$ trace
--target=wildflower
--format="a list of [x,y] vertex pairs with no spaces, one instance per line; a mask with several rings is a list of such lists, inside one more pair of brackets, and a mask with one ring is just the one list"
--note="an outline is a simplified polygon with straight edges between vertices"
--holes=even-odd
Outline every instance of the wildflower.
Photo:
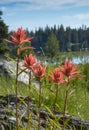
[[35,62],[36,64],[36,56],[35,56],[31,54],[28,55],[27,54],[24,60],[23,59],[24,65],[25,67],[30,68],[31,68],[31,67]]
[[18,30],[13,32],[13,34],[11,36],[10,34],[11,40],[5,40],[8,42],[18,46],[30,41],[34,38],[33,37],[29,37],[29,38],[26,37],[26,33],[24,29],[23,31],[22,28],[18,28]]
[[64,107],[63,114],[63,130],[65,130],[65,120],[64,119],[66,111],[67,103],[68,98],[68,94],[70,86],[70,80],[72,80],[78,77],[79,78],[83,76],[79,73],[78,68],[79,70],[79,66],[74,64],[69,60],[67,61],[65,61],[65,65],[61,68],[61,72],[65,75],[65,80],[67,83],[65,95]]
[[37,79],[39,83],[39,92],[38,96],[39,94],[38,99],[38,130],[40,130],[41,118],[40,114],[41,106],[42,90],[42,82],[43,80],[41,79],[45,78],[46,74],[45,75],[46,66],[43,67],[40,62],[35,62],[37,63],[34,63],[31,67],[35,75],[35,76]]
[[18,78],[19,72],[18,74],[19,68],[19,62],[20,56],[20,52],[27,49],[35,49],[33,47],[27,46],[23,47],[25,46],[22,46],[24,43],[29,42],[33,39],[33,37],[27,38],[26,33],[23,29],[22,31],[22,28],[18,28],[18,30],[13,32],[11,36],[10,34],[11,38],[11,40],[7,40],[5,39],[7,42],[12,43],[12,44],[17,46],[17,59],[16,74],[16,79],[15,83],[16,85],[15,89],[16,97],[16,129],[18,130],[19,126],[18,119]]
[[65,61],[65,65],[62,67],[61,72],[69,79],[73,79],[77,77],[82,77],[82,75],[78,72],[79,66],[74,64],[70,61],[68,60],[69,61]]
[[35,73],[36,77],[40,78],[44,78],[46,75],[45,74],[46,66],[43,67],[40,62],[36,62],[38,63],[35,63],[32,67],[33,72]]
[[61,84],[65,82],[63,73],[58,69],[60,68],[56,68],[53,72],[50,73],[50,79],[51,81],[56,83]]
[[18,30],[13,32],[11,36],[10,34],[11,40],[4,39],[6,40],[4,41],[6,41],[13,44],[14,45],[18,46],[17,53],[19,56],[20,54],[20,52],[27,49],[34,49],[34,48],[29,46],[23,47],[22,46],[24,43],[29,42],[34,38],[32,37],[27,38],[25,30],[22,30],[22,28],[18,28]]

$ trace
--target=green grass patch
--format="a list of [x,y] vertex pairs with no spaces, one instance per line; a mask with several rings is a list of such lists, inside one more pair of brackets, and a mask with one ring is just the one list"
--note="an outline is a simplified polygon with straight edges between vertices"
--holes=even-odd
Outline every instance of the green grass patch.
[[[71,86],[69,91],[69,95],[67,107],[66,113],[70,113],[72,115],[76,115],[84,119],[89,119],[89,68],[89,63],[87,63],[83,65],[80,65],[81,71],[81,73],[85,76],[81,79],[77,79],[71,82]],[[48,80],[49,76],[47,74],[47,76],[43,83],[42,88],[42,94],[41,101],[42,99],[42,104],[44,104],[51,109],[52,109],[53,105],[54,98],[55,96],[54,91],[55,93],[55,85]],[[3,75],[1,75],[0,78],[0,94],[5,94],[3,95],[10,94],[15,94],[15,80],[8,77],[6,77]],[[57,101],[57,110],[59,111],[63,111],[64,102],[65,96],[65,92],[66,84],[59,86],[59,91]],[[28,95],[27,85],[26,85],[23,83],[19,82],[18,85],[18,91],[19,95],[26,96]],[[31,85],[31,90],[30,95],[33,99],[34,97],[34,103],[37,103],[38,101],[38,89],[35,85]],[[51,70],[54,69],[54,66],[48,66],[47,71],[47,73],[50,73]]]

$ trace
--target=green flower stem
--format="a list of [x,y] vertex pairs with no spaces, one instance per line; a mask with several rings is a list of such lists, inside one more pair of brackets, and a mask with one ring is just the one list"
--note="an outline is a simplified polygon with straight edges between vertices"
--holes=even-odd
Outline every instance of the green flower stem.
[[63,118],[63,130],[65,130],[65,118],[64,120],[65,116],[66,110],[68,97],[68,92],[69,84],[69,80],[68,80],[66,92],[65,97],[64,105]]
[[[56,86],[55,96],[53,106],[53,112],[55,116],[56,106],[58,94],[58,83]],[[53,122],[53,126],[52,130],[54,130],[54,124]]]
[[16,130],[20,129],[19,128],[18,117],[18,76],[19,64],[19,56],[18,54],[17,60],[16,73],[16,78],[15,85],[16,85],[15,89],[16,99]]
[[30,109],[29,111],[30,107],[29,109],[30,103],[30,93],[31,81],[31,70],[29,73],[29,79],[28,92],[28,98],[27,111],[28,123],[28,130],[30,130],[30,124],[29,122],[30,118],[29,120],[30,116]]
[[58,94],[58,83],[56,86],[55,97],[53,105],[53,110],[55,114],[56,107],[56,105]]
[[38,104],[38,130],[40,130],[40,115],[41,103],[41,91],[42,87],[40,86],[42,86],[42,82],[40,78],[39,83],[39,91]]

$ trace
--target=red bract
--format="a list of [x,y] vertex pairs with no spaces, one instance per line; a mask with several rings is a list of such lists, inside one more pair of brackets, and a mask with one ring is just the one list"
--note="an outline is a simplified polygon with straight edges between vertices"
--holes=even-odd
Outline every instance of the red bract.
[[34,38],[32,37],[27,38],[25,30],[22,30],[22,28],[18,28],[18,30],[13,32],[13,34],[9,36],[11,36],[11,40],[5,40],[8,42],[18,46],[23,44],[27,42],[29,42]]
[[32,67],[33,72],[35,73],[36,77],[40,78],[44,78],[46,75],[45,74],[46,66],[43,67],[40,62],[36,62],[38,63],[35,63]]
[[62,73],[70,79],[73,79],[77,77],[82,77],[82,75],[78,72],[79,66],[74,64],[70,61],[68,60],[69,61],[65,61],[65,64],[61,70]]
[[23,61],[24,62],[24,66],[28,68],[31,68],[34,63],[36,63],[36,56],[35,56],[31,54],[27,55]]
[[53,72],[50,73],[50,79],[53,83],[54,82],[58,84],[61,84],[65,82],[63,73],[58,69],[60,68],[56,68]]

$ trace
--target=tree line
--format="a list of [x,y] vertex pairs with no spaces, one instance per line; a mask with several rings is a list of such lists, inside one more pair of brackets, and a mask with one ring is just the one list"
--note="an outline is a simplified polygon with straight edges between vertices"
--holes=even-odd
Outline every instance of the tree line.
[[[45,29],[40,28],[36,31],[34,32],[30,32],[30,35],[34,36],[34,40],[32,41],[32,45],[37,48],[37,51],[41,50],[40,49],[41,46],[45,51],[45,48],[47,45],[49,37],[52,33],[55,35],[58,41],[59,47],[59,51],[61,52],[74,51],[78,51],[82,50],[87,49],[89,48],[89,27],[88,29],[85,25],[81,25],[83,26],[79,28],[78,29],[69,27],[64,28],[64,26],[62,25],[58,26],[54,25],[55,26],[50,28],[47,26],[46,25]],[[51,42],[50,45],[51,47]]]
[[[62,24],[59,26],[54,25],[53,27],[46,26],[44,29],[40,27],[38,28],[40,29],[33,31],[29,31],[27,28],[26,31],[28,36],[33,36],[34,38],[31,43],[32,46],[36,48],[35,51],[35,53],[41,55],[39,54],[47,55],[52,57],[59,53],[60,52],[78,51],[88,50],[89,48],[89,27],[87,27],[84,25],[78,28],[74,28],[68,27],[64,28],[64,27]],[[6,41],[2,40],[5,38],[9,38],[9,35],[13,32],[8,32],[8,27],[4,22],[2,19],[2,11],[0,11],[0,54],[4,54],[3,53],[10,50],[10,48],[14,48],[12,46],[4,42]],[[12,52],[15,53],[15,50]]]

